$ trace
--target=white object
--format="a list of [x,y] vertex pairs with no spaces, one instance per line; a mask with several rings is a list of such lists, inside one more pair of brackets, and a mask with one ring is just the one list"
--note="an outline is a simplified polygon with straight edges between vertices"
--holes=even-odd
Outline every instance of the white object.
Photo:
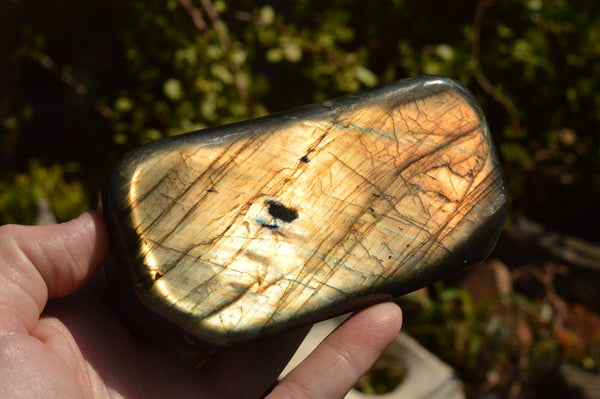
[[[406,367],[406,375],[401,384],[393,391],[380,395],[372,395],[353,390],[345,397],[348,399],[464,399],[465,397],[460,380],[457,378],[453,369],[419,344],[415,339],[401,332],[395,340],[386,351],[388,355],[394,356],[401,360]],[[345,315],[315,324],[301,345],[280,376],[281,379],[307,357],[318,345],[324,339],[340,324],[349,316]]]

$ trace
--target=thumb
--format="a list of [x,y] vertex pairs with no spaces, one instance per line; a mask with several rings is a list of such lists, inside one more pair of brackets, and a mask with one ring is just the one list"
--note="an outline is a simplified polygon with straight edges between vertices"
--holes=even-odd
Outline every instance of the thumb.
[[86,282],[89,278],[104,262],[108,255],[108,235],[103,217],[94,212],[87,212],[72,221],[62,224],[38,226],[28,226],[8,225],[0,227],[0,306],[1,313],[13,311],[14,317],[3,318],[6,323],[0,323],[0,329],[7,330],[6,322],[19,321],[29,330],[37,320],[47,301],[53,298],[69,295]]

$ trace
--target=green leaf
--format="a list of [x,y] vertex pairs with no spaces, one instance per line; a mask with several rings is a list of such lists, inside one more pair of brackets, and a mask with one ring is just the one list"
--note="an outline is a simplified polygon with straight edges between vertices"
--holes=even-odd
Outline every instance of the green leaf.
[[355,66],[353,71],[356,78],[359,82],[368,87],[372,87],[376,85],[378,81],[376,76],[373,72],[361,65]]
[[165,94],[170,100],[177,101],[181,99],[183,95],[183,92],[180,81],[174,78],[166,80],[163,86],[163,90]]
[[275,14],[274,9],[270,6],[263,6],[260,10],[259,16],[260,22],[266,25],[269,25],[273,23],[275,18]]
[[302,56],[302,49],[296,40],[287,40],[282,43],[282,49],[286,59],[291,62],[295,63],[301,60]]
[[226,84],[233,84],[233,77],[230,70],[225,64],[221,63],[213,63],[210,67],[211,74],[217,79]]
[[450,61],[454,59],[455,57],[455,52],[453,48],[449,45],[447,44],[440,44],[435,47],[435,53],[442,59],[446,61]]
[[114,106],[117,111],[122,112],[130,112],[133,107],[133,101],[129,98],[123,97],[119,97],[115,102]]
[[282,61],[284,57],[284,53],[282,49],[280,48],[272,48],[268,50],[267,51],[265,56],[267,60],[268,61],[272,63],[278,63]]

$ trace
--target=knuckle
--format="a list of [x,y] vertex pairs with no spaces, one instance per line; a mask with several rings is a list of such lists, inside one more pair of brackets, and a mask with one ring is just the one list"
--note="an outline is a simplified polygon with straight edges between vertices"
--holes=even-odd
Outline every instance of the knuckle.
[[344,366],[351,371],[353,375],[358,377],[362,374],[360,365],[357,363],[355,358],[352,353],[352,348],[342,343],[330,342],[329,345],[330,349],[333,353],[337,360]]

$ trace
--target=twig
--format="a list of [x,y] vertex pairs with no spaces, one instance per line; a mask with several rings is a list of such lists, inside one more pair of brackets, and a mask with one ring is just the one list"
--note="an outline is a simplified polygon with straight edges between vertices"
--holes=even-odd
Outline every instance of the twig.
[[533,265],[527,265],[515,270],[512,274],[513,280],[517,280],[524,275],[528,274],[532,276],[536,279],[543,285],[546,296],[550,304],[555,312],[555,316],[552,321],[552,325],[554,329],[562,327],[567,319],[568,311],[568,307],[566,303],[557,292],[554,283],[555,275],[564,275],[568,274],[568,270],[566,266],[549,262],[545,264],[543,269],[537,267]]
[[190,0],[179,0],[179,2],[182,6],[188,13],[192,19],[193,22],[197,29],[209,35],[211,34],[207,29],[208,28],[206,22],[203,17],[199,9],[194,6]]
[[477,5],[474,17],[473,26],[473,33],[471,49],[471,54],[469,64],[475,79],[481,88],[496,101],[506,109],[510,119],[512,128],[517,134],[520,130],[520,123],[517,109],[513,101],[493,86],[484,73],[480,65],[480,55],[481,35],[483,20],[486,8],[492,4],[493,0],[480,0]]
[[[273,27],[278,33],[289,35],[297,38],[301,36],[296,30],[292,29],[285,25],[272,22],[271,23],[267,23],[259,19],[253,18],[251,13],[242,11],[237,11],[233,15],[237,20],[258,25],[265,27]],[[321,55],[325,61],[329,62],[337,67],[341,67],[342,65],[338,58],[339,58],[334,52],[317,43],[309,41],[302,42],[302,49],[308,52]],[[272,44],[273,45],[278,43],[266,43],[267,46]]]
[[[199,0],[209,18],[216,32],[217,37],[222,47],[229,55],[231,51],[231,43],[223,22],[220,18],[218,13],[214,6],[210,0]],[[234,80],[234,84],[243,103],[248,104],[252,103],[249,94],[248,89],[242,79],[238,65],[237,65],[229,59],[228,65]]]
[[[72,89],[75,93],[83,97],[89,97],[89,95],[87,87],[76,80],[72,75],[67,72],[61,71],[57,64],[48,56],[44,54],[37,61],[43,68],[59,78],[62,82]],[[103,116],[109,120],[112,116],[114,111],[107,107],[96,103],[93,99],[89,99],[95,109]]]

